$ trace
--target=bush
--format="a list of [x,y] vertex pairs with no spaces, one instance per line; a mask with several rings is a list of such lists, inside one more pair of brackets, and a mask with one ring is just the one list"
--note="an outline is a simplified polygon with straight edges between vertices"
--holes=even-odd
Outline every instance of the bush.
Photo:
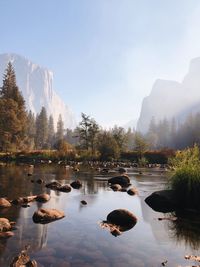
[[200,198],[200,153],[199,148],[196,144],[193,148],[189,148],[182,151],[177,151],[175,158],[171,160],[171,164],[174,171],[170,181],[172,189],[174,189],[179,203],[182,207],[192,207],[200,210],[199,204]]

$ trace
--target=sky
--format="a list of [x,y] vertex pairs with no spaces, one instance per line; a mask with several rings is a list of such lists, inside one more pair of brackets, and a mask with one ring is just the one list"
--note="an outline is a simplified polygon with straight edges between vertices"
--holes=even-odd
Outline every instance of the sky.
[[128,122],[139,117],[143,98],[149,94],[156,79],[160,78],[181,81],[187,72],[190,60],[195,57],[200,56],[200,0],[41,0],[0,0],[0,53],[16,53],[25,57],[36,63],[53,71],[54,75],[54,88],[59,95],[72,110],[79,120],[81,112],[88,114],[104,127],[110,127],[115,124],[123,126]]

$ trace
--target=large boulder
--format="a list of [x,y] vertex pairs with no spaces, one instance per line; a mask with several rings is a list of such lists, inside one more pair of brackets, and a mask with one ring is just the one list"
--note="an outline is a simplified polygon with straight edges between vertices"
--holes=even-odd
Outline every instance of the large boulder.
[[11,206],[11,204],[8,200],[4,198],[0,198],[0,208],[7,208]]
[[108,178],[108,183],[113,184],[118,184],[122,186],[128,186],[130,183],[130,178],[126,175],[122,175],[114,177],[113,177],[109,179]]
[[177,209],[177,205],[175,196],[175,192],[172,190],[160,190],[162,191],[157,191],[153,193],[145,199],[145,201],[152,209],[156,211],[165,213],[168,212],[172,212],[176,210]]
[[61,219],[64,217],[65,217],[64,212],[54,209],[40,209],[34,213],[32,218],[35,223],[41,223],[43,224],[51,222],[56,220]]
[[136,224],[137,220],[136,216],[132,213],[129,211],[125,209],[116,209],[118,210],[113,210],[112,212],[108,214],[107,218],[107,222],[109,222],[109,223],[121,226],[134,226]]

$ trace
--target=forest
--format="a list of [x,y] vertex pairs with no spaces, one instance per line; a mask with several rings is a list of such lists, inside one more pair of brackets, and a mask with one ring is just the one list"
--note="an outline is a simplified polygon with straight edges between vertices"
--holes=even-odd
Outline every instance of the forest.
[[130,128],[126,131],[123,127],[115,126],[107,130],[102,127],[91,116],[81,113],[82,118],[78,125],[75,129],[65,129],[61,114],[58,119],[55,125],[52,115],[48,115],[44,106],[38,114],[35,114],[31,111],[26,111],[26,104],[21,92],[16,83],[16,77],[14,69],[10,61],[4,73],[2,86],[0,89],[0,150],[2,153],[7,152],[17,152],[24,151],[28,152],[39,151],[59,151],[59,155],[92,159],[111,160],[122,158],[131,160],[152,161],[152,154],[154,151],[154,158],[159,156],[162,157],[162,153],[168,154],[172,155],[174,150],[186,148],[200,143],[200,114],[190,114],[186,120],[178,123],[175,118],[168,120],[166,118],[157,123],[153,117],[150,123],[148,132],[145,135]]

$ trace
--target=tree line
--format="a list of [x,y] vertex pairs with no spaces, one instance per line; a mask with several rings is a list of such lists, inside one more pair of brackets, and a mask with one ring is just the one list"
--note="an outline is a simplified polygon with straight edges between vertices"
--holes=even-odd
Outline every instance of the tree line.
[[54,123],[52,115],[48,116],[45,107],[42,107],[40,113],[35,116],[31,111],[27,112],[25,105],[25,101],[16,83],[16,77],[14,69],[11,63],[9,62],[3,76],[3,83],[0,89],[0,151],[12,151],[32,149],[51,149],[55,147],[63,138],[64,134],[64,124],[61,115],[59,115],[56,131],[54,128]]
[[179,121],[174,118],[170,119],[169,120],[165,118],[156,123],[154,118],[151,120],[147,134],[143,136],[151,149],[159,149],[166,148],[179,149],[183,149],[187,147],[193,147],[195,144],[200,145],[200,113],[192,114],[192,113],[187,116],[185,120]]
[[95,120],[88,115],[82,113],[80,122],[74,130],[64,128],[64,123],[60,114],[55,129],[52,115],[48,115],[45,107],[42,107],[40,113],[35,115],[33,112],[26,110],[25,101],[16,83],[16,78],[14,68],[9,61],[3,79],[2,87],[0,87],[0,151],[45,150],[43,149],[68,151],[73,150],[80,155],[90,158],[95,158],[105,160],[118,159],[122,153],[134,151],[138,153],[139,159],[143,157],[145,151],[149,149],[153,150],[167,148],[180,149],[191,146],[195,143],[200,144],[200,114],[191,115],[183,122],[178,124],[174,119],[170,120],[164,119],[157,123],[152,117],[147,134],[143,135],[135,130],[131,129],[126,130],[122,127],[115,126],[107,130],[103,129]]

